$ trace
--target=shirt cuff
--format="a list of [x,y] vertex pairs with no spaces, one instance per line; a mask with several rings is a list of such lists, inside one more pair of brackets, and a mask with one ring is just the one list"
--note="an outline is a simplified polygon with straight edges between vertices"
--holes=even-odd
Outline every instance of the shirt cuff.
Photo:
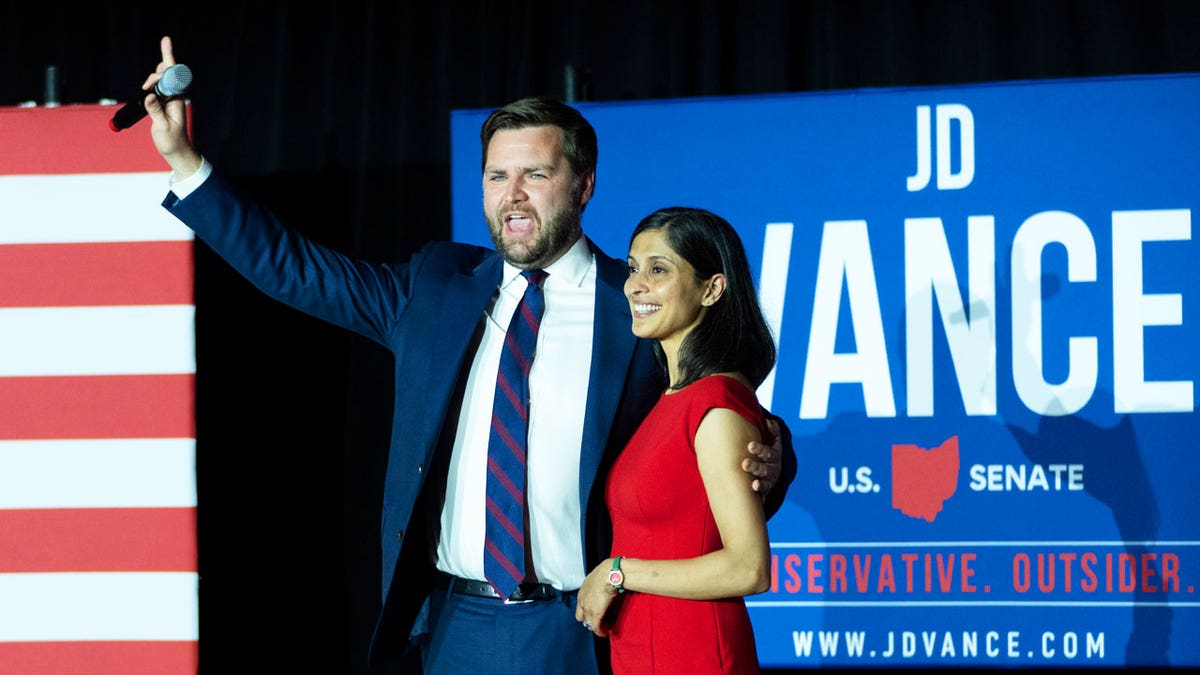
[[176,181],[173,172],[169,180],[170,190],[180,199],[184,199],[203,184],[212,172],[212,166],[205,158],[201,157],[201,165],[198,170],[186,179],[180,181]]

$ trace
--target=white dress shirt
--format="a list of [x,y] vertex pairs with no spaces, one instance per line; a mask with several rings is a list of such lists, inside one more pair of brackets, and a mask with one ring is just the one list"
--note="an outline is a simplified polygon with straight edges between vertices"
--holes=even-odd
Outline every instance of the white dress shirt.
[[[562,590],[577,590],[586,574],[580,528],[579,463],[591,360],[595,306],[596,263],[583,237],[565,255],[545,269],[549,275],[543,285],[545,306],[530,374],[530,414],[527,456],[527,496],[533,564],[538,580]],[[520,269],[505,263],[497,298],[485,320],[484,331],[469,372],[450,464],[437,555],[439,569],[452,575],[484,581],[485,498],[487,474],[487,452],[496,379],[500,355],[508,323],[527,286]]]
[[201,157],[201,165],[197,171],[187,178],[182,180],[177,181],[173,171],[169,178],[169,186],[179,200],[186,197],[201,185],[209,176],[212,172],[212,165],[208,163],[204,157]]

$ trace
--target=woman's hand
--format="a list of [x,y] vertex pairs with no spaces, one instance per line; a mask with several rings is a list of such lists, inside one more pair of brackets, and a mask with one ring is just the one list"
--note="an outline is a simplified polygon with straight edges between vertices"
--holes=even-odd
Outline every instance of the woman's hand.
[[578,594],[575,618],[582,623],[584,628],[601,637],[608,637],[610,626],[603,620],[618,592],[608,580],[609,572],[612,568],[612,559],[608,558],[589,573],[583,582]]

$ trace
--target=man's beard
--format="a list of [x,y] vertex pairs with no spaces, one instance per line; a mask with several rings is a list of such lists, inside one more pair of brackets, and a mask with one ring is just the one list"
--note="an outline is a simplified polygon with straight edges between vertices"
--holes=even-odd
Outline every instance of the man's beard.
[[[532,241],[524,241],[517,243],[506,242],[503,238],[504,218],[498,214],[486,218],[489,230],[495,249],[506,262],[524,269],[540,268],[546,266],[566,251],[581,235],[581,208],[574,199],[571,207],[551,214],[544,220],[538,221],[538,238]],[[525,212],[529,217],[534,218],[536,214]]]

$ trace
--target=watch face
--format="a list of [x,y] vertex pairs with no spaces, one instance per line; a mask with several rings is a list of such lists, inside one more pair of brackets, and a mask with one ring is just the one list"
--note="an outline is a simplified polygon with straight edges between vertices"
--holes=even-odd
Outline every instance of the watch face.
[[620,570],[616,570],[609,573],[609,581],[611,585],[617,586],[621,585],[623,581],[623,574]]

